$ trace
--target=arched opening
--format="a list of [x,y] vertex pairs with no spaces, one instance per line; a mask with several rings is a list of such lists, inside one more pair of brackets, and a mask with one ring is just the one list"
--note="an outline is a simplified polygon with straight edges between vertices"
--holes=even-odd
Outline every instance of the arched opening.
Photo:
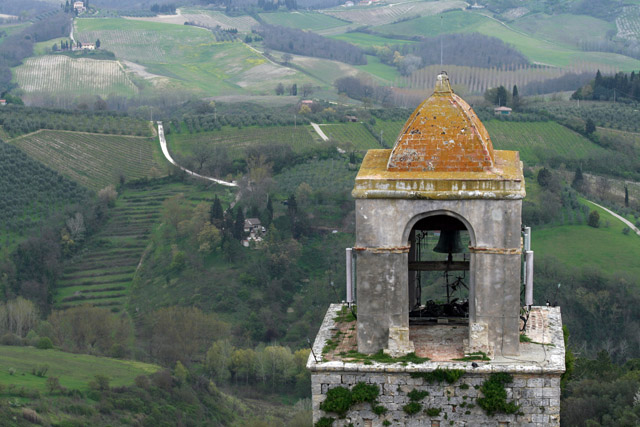
[[[410,338],[414,343],[418,355],[429,357],[436,361],[442,355],[443,360],[453,357],[464,357],[463,341],[468,337],[470,312],[474,311],[474,307],[470,307],[474,292],[471,264],[472,258],[469,248],[474,242],[473,232],[463,219],[449,212],[433,212],[416,220],[408,234],[408,239],[410,248],[408,256],[408,278]],[[446,354],[433,354],[436,349]]]

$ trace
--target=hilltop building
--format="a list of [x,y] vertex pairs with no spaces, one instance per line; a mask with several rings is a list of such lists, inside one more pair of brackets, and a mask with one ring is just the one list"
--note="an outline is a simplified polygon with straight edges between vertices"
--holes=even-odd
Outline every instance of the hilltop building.
[[[523,168],[517,151],[494,150],[489,134],[471,107],[452,91],[446,74],[440,74],[433,94],[418,107],[408,119],[391,150],[369,150],[362,163],[352,194],[356,201],[356,243],[354,247],[357,309],[353,314],[347,305],[332,304],[317,335],[307,366],[312,371],[313,422],[360,426],[404,425],[415,426],[558,426],[560,409],[560,376],[565,371],[562,326],[559,307],[532,307],[532,280],[527,289],[527,305],[520,299],[523,246],[528,249],[528,235],[523,239],[521,209],[525,192]],[[524,276],[531,277],[532,261],[527,250],[529,272]]]

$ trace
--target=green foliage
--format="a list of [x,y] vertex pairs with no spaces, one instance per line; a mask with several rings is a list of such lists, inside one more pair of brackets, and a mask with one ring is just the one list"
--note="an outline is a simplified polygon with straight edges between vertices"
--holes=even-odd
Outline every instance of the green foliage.
[[392,424],[391,421],[387,420],[384,420],[382,423],[382,425],[386,427],[391,425]]
[[41,337],[40,339],[39,337],[36,347],[39,349],[49,349],[53,348],[53,344],[50,338],[48,337]]
[[419,403],[415,402],[411,402],[406,405],[403,406],[403,411],[409,415],[413,415],[417,413],[422,409],[422,405]]
[[33,368],[32,369],[32,374],[38,377],[44,378],[49,369],[49,365],[45,364],[41,365],[39,365]]
[[64,206],[84,202],[89,198],[89,193],[79,185],[65,178],[60,174],[27,156],[23,151],[0,141],[0,193],[4,195],[0,201],[0,209],[3,213],[0,217],[0,239],[4,247],[13,246],[16,237],[23,237],[28,235],[29,231],[40,225],[57,210],[62,210]]
[[379,386],[375,384],[367,384],[362,382],[358,382],[351,390],[353,403],[369,402],[373,404],[378,396],[380,391]]
[[522,332],[519,336],[519,342],[524,343],[528,343],[532,342],[532,339],[525,334],[523,333]]
[[567,325],[562,325],[563,333],[563,337],[565,349],[565,371],[561,377],[561,388],[565,389],[572,376],[576,361],[576,358],[573,352],[569,346],[569,338],[570,334]]
[[443,410],[440,408],[427,408],[426,410],[425,408],[425,413],[429,416],[434,417],[440,415],[440,412]]
[[365,362],[373,362],[389,364],[396,363],[400,363],[405,364],[409,363],[420,364],[430,360],[429,358],[423,358],[418,356],[413,352],[403,356],[393,357],[385,353],[381,350],[371,355],[367,355],[359,353],[355,350],[349,350],[344,357],[346,359]]
[[504,373],[494,373],[482,384],[481,389],[483,397],[477,399],[478,404],[490,417],[496,413],[515,414],[519,409],[519,405],[517,405],[513,402],[507,402],[507,393],[504,386],[512,382],[513,378],[510,374]]
[[329,427],[333,426],[333,421],[334,423],[335,419],[331,417],[322,417],[315,423],[315,427]]
[[592,210],[589,214],[588,218],[587,223],[590,227],[596,228],[600,227],[600,216],[597,210]]
[[336,387],[329,390],[326,395],[326,399],[320,404],[320,409],[327,412],[332,412],[338,414],[341,418],[345,416],[347,412],[353,403],[351,391],[347,388],[343,387]]
[[90,382],[89,386],[93,389],[102,391],[107,390],[109,390],[110,386],[109,384],[110,382],[110,378],[106,375],[102,374],[98,374],[94,376],[94,380]]
[[381,405],[374,405],[376,406],[372,406],[372,410],[375,414],[379,416],[385,414],[388,410],[385,406]]
[[420,401],[429,395],[429,391],[421,391],[414,389],[412,391],[407,394],[407,395],[412,402],[418,402]]
[[422,378],[428,382],[433,383],[435,382],[440,383],[445,381],[450,384],[456,383],[455,382],[464,375],[465,371],[457,369],[445,369],[437,368],[433,371],[429,372],[414,372],[409,375],[413,378]]

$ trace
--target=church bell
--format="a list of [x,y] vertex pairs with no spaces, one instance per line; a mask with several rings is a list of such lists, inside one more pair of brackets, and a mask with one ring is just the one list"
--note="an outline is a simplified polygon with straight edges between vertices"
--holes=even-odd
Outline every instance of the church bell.
[[460,230],[442,230],[437,244],[432,251],[439,253],[445,253],[449,254],[456,253],[461,253],[465,250],[461,242],[460,234]]

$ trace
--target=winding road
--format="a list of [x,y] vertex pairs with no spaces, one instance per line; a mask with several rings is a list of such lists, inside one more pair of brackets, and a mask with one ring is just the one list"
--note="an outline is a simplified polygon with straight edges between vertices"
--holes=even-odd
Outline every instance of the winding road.
[[184,171],[188,174],[195,177],[217,183],[225,186],[234,187],[238,186],[235,181],[230,182],[198,174],[181,166],[177,164],[171,156],[168,150],[166,141],[163,129],[163,123],[160,121],[157,122],[158,128],[158,133],[160,144],[163,154],[168,161],[173,165],[179,168]]
[[639,236],[640,236],[640,229],[639,229],[632,223],[623,217],[610,210],[603,206],[591,201],[587,200],[586,201],[604,210],[615,217],[621,221],[625,224]]

